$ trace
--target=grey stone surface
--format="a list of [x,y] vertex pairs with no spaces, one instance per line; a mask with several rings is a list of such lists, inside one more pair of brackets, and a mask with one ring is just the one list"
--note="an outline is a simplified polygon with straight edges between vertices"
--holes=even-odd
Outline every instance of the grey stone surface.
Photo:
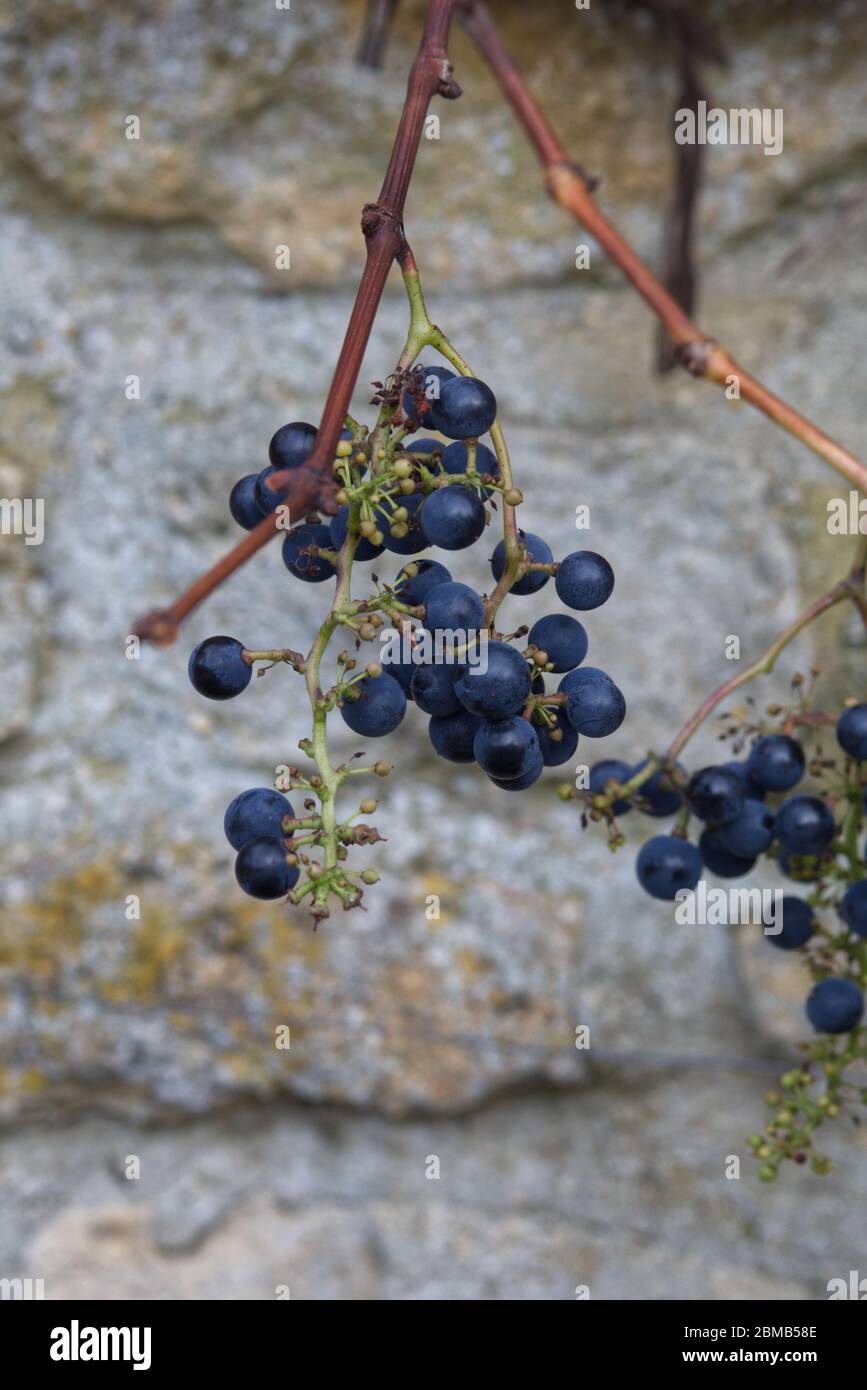
[[[242,787],[269,782],[309,728],[301,681],[278,668],[228,708],[197,700],[184,669],[193,642],[222,630],[256,646],[309,646],[325,598],[288,578],[275,548],[258,557],[191,619],[176,647],[127,660],[124,641],[137,614],[172,597],[237,537],[225,501],[235,478],[263,464],[269,434],[287,418],[317,418],[346,322],[359,261],[358,209],[376,192],[399,104],[419,7],[404,6],[384,82],[350,67],[358,6],[294,6],[288,15],[179,1],[141,19],[84,1],[0,11],[5,66],[0,321],[0,488],[46,499],[46,544],[0,539],[2,894],[0,898],[0,1114],[8,1123],[92,1115],[58,1137],[25,1127],[2,1150],[25,1224],[8,1226],[3,1262],[30,1259],[61,1291],[269,1298],[281,1278],[310,1297],[569,1297],[583,1274],[597,1296],[812,1297],[856,1256],[837,1229],[863,1175],[843,1133],[828,1143],[842,1169],[825,1183],[794,1173],[783,1195],[721,1178],[722,1161],[759,1122],[759,1093],[801,1033],[803,973],[763,943],[721,929],[680,927],[634,883],[635,815],[619,854],[556,798],[557,771],[517,799],[434,759],[417,710],[384,748],[398,769],[377,787],[382,844],[367,852],[383,877],[360,912],[324,923],[240,898],[220,826],[225,805]],[[585,541],[610,556],[618,577],[612,603],[588,618],[592,654],[625,688],[631,717],[615,738],[581,748],[588,761],[658,748],[730,669],[722,650],[730,632],[752,654],[846,565],[848,544],[824,533],[825,500],[846,487],[757,415],[688,378],[652,378],[650,318],[610,269],[572,270],[577,229],[544,198],[530,157],[463,37],[454,47],[467,93],[422,152],[407,219],[434,315],[497,392],[528,525],[562,553]],[[702,222],[703,322],[776,389],[862,452],[867,434],[854,377],[867,309],[862,266],[867,210],[855,200],[863,163],[862,40],[855,6],[840,5],[832,23],[788,5],[769,19],[731,6],[732,68],[714,79],[720,104],[786,103],[786,149],[777,161],[737,147],[710,152]],[[504,25],[582,162],[604,170],[603,205],[652,259],[667,185],[669,77],[641,20],[563,19],[506,6]],[[820,658],[834,698],[863,676],[863,648],[840,614],[798,644],[759,698],[780,695],[792,671]],[[369,383],[392,366],[406,330],[400,281],[393,282],[374,330],[353,409],[365,413]],[[458,578],[485,584],[488,539],[450,564]],[[130,1204],[121,1157],[150,1145],[139,1197]],[[559,606],[546,590],[537,601],[509,600],[503,615],[517,624]],[[424,1154],[457,1155],[440,1184],[423,1182]],[[292,271],[273,271],[273,245],[291,243]],[[128,113],[142,114],[142,141],[123,139]],[[337,720],[334,744],[345,755],[357,745]],[[573,528],[580,503],[591,505],[590,534]],[[573,1047],[576,1025],[590,1025],[590,1052]],[[28,1159],[42,1143],[48,1168],[33,1173]],[[279,1025],[292,1029],[288,1052],[273,1045]],[[714,753],[710,732],[696,740],[696,758]],[[296,1102],[343,1107],[320,1118]],[[591,58],[596,84],[575,83]]]

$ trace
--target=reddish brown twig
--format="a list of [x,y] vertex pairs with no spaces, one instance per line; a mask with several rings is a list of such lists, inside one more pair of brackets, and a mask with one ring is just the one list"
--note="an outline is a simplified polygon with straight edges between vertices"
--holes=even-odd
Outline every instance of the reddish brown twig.
[[[454,0],[429,0],[425,26],[418,53],[410,71],[404,108],[378,201],[363,208],[361,223],[366,245],[366,259],[346,333],[322,415],[315,445],[303,468],[271,475],[273,488],[289,487],[286,503],[295,517],[314,507],[327,513],[336,510],[332,460],[388,274],[404,242],[402,219],[405,201],[429,103],[435,93],[452,100],[461,94],[453,77],[446,47]],[[132,631],[141,638],[164,646],[175,640],[180,622],[221,583],[272,538],[278,529],[275,519],[269,516],[166,609],[152,611],[139,620]]]
[[573,161],[546,119],[500,38],[485,6],[478,0],[458,0],[456,13],[493,70],[545,169],[547,186],[553,198],[579,221],[632,283],[662,323],[677,348],[679,362],[692,374],[726,386],[736,379],[741,397],[747,400],[825,460],[863,492],[867,494],[867,469],[860,460],[741,368],[723,347],[703,334],[595,205],[591,183]]

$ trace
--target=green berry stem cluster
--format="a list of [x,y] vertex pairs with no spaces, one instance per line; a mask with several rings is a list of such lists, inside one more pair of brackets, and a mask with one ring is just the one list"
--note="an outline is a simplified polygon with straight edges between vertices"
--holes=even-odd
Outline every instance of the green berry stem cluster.
[[[285,662],[304,674],[312,715],[312,736],[299,745],[315,764],[316,774],[309,778],[291,768],[288,789],[309,792],[304,808],[312,813],[302,821],[286,820],[291,858],[304,872],[289,897],[296,904],[309,898],[315,922],[329,915],[329,900],[333,895],[346,910],[361,905],[364,886],[378,881],[373,869],[356,874],[345,866],[349,844],[373,843],[380,838],[375,828],[338,819],[338,794],[349,776],[369,769],[333,765],[328,745],[328,716],[341,700],[353,700],[353,687],[364,675],[377,676],[381,668],[373,661],[358,673],[356,661],[345,651],[337,659],[337,682],[324,692],[321,682],[321,665],[336,631],[346,627],[358,643],[373,639],[386,620],[399,627],[419,611],[400,601],[400,588],[384,588],[362,600],[352,599],[353,560],[362,537],[381,542],[375,520],[378,509],[389,508],[399,535],[401,495],[457,483],[482,484],[475,470],[476,440],[469,440],[467,474],[443,477],[427,469],[420,455],[410,455],[401,447],[406,431],[402,424],[391,424],[400,411],[401,395],[418,355],[428,347],[437,350],[462,375],[472,377],[472,368],[428,315],[415,262],[407,246],[400,258],[410,311],[408,335],[389,387],[382,389],[378,419],[369,437],[360,423],[347,416],[346,429],[353,438],[339,442],[333,467],[340,488],[336,501],[348,507],[347,536],[338,554],[311,546],[309,554],[331,561],[337,576],[332,603],[305,658],[292,651],[246,652],[245,661]],[[532,564],[519,539],[514,510],[523,498],[514,485],[510,460],[502,429],[496,420],[489,430],[498,462],[499,477],[485,477],[485,487],[500,494],[507,561],[505,571],[485,606],[485,621],[492,635],[497,611],[509,588]],[[391,765],[379,761],[371,771],[386,776]],[[360,814],[375,811],[376,801],[361,802]],[[312,858],[308,850],[321,850],[321,861]],[[311,832],[300,839],[294,833],[302,828]],[[541,697],[532,700],[533,709],[542,704]],[[363,478],[358,477],[361,467],[369,469]],[[558,704],[557,695],[545,703]],[[555,572],[555,564],[541,567]]]

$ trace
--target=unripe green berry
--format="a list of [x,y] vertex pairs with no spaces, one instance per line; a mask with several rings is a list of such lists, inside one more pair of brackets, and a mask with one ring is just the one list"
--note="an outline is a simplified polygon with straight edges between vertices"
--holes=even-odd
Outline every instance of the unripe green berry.
[[410,477],[406,479],[402,479],[399,484],[399,490],[404,495],[411,495],[415,490],[415,484]]
[[348,504],[348,495],[344,489],[340,489],[335,496],[335,501],[341,506]]
[[400,539],[404,537],[408,534],[408,526],[399,522],[390,526],[390,533],[393,539]]
[[775,1168],[769,1165],[764,1165],[758,1169],[758,1177],[764,1182],[772,1182],[776,1180],[777,1172]]
[[503,499],[506,504],[512,507],[516,507],[523,502],[523,493],[518,489],[513,487],[505,490],[503,494]]
[[337,445],[335,452],[338,458],[347,458],[352,454],[354,446],[352,442],[348,440],[340,440]]
[[363,882],[368,885],[372,885],[378,882],[380,877],[376,870],[372,869],[367,869],[362,872],[360,876]]
[[409,477],[412,471],[412,465],[408,459],[400,458],[394,463],[394,473],[397,478],[402,479]]
[[373,640],[376,635],[376,628],[369,622],[362,624],[359,630],[359,635],[363,641],[368,641]]
[[372,519],[366,518],[361,520],[359,527],[360,535],[370,538],[376,530],[376,526]]
[[372,814],[376,811],[378,803],[375,799],[368,798],[360,803],[360,811],[364,814]]
[[382,668],[380,664],[376,662],[371,662],[366,665],[365,669],[368,676],[375,679],[382,675]]
[[374,766],[373,770],[376,775],[383,778],[390,774],[393,765],[385,760],[379,760]]

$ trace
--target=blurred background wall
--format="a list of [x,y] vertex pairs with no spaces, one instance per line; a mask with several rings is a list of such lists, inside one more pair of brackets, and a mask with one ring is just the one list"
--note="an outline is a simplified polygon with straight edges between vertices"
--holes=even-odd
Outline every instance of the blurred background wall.
[[[617,856],[555,796],[556,770],[523,797],[507,798],[470,771],[436,762],[415,709],[385,750],[398,767],[381,792],[378,884],[367,908],[312,930],[305,915],[241,897],[220,822],[230,797],[292,760],[309,718],[300,680],[279,668],[226,708],[200,701],[185,676],[190,646],[217,631],[255,646],[308,646],[325,602],[266,550],[191,618],[176,646],[127,661],[123,641],[138,613],[172,597],[238,537],[226,505],[235,478],[263,466],[270,433],[288,418],[318,420],[362,261],[359,210],[379,190],[423,8],[402,3],[382,74],[353,66],[364,6],[332,0],[276,6],[203,0],[109,6],[94,0],[0,4],[2,160],[0,359],[0,494],[46,500],[45,544],[0,539],[0,806],[4,868],[0,914],[0,1275],[44,1278],[48,1297],[270,1299],[281,1285],[303,1299],[568,1299],[584,1283],[595,1297],[823,1297],[827,1280],[863,1263],[864,1145],[839,1124],[829,1178],[791,1171],[775,1190],[757,1188],[744,1139],[763,1122],[762,1096],[802,1030],[803,973],[746,930],[678,927],[634,882],[635,824]],[[846,566],[850,541],[827,536],[824,505],[845,486],[767,421],[683,374],[654,376],[652,320],[591,243],[590,269],[574,269],[582,232],[546,198],[531,153],[469,41],[456,28],[451,49],[464,97],[438,107],[440,140],[423,140],[406,216],[433,315],[496,392],[525,502],[523,521],[562,554],[585,542],[609,556],[618,576],[613,601],[589,620],[591,659],[612,672],[631,702],[627,725],[585,754],[636,757],[664,745],[703,696],[731,673],[722,644],[734,632],[747,658]],[[718,3],[692,6],[727,49],[729,64],[703,69],[717,105],[784,108],[784,152],[733,146],[708,150],[698,240],[702,322],[768,383],[862,453],[867,39],[860,4]],[[583,13],[566,3],[494,4],[506,37],[577,160],[602,178],[600,203],[655,266],[673,176],[674,49],[645,9],[599,2]],[[829,702],[863,685],[863,645],[840,610],[794,650],[756,698],[785,698],[788,674],[819,658]],[[354,409],[365,415],[369,381],[389,372],[403,339],[405,305],[395,277],[376,323]],[[455,577],[485,585],[487,549],[456,556]],[[572,524],[579,503],[591,504],[590,535]],[[743,1157],[742,1180],[725,1179],[726,1156]],[[590,1025],[591,1050],[574,1049],[577,1024]],[[291,270],[274,269],[278,245],[290,246]],[[425,919],[427,895],[440,896],[440,920]],[[127,116],[140,117],[141,139],[124,138]],[[532,609],[516,598],[507,610],[518,624]],[[291,1027],[291,1048],[274,1048],[279,1025]],[[560,606],[544,591],[531,615]]]

